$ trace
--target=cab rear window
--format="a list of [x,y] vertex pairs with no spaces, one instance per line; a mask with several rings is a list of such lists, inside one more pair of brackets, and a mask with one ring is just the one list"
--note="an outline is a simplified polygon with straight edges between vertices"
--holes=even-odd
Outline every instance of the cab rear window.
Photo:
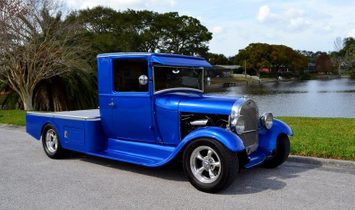
[[148,75],[148,64],[147,60],[143,59],[117,59],[113,61],[114,86],[114,90],[117,92],[147,92],[148,90],[148,85],[140,85],[138,80],[141,75]]

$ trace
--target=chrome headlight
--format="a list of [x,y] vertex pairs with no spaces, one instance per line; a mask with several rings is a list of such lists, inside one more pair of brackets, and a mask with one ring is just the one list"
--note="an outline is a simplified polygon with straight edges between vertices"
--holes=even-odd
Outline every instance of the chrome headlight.
[[231,116],[231,119],[239,118],[237,117],[240,115],[239,112],[239,107],[234,104],[232,108],[231,114],[230,118]]
[[261,119],[261,123],[265,128],[270,129],[271,129],[271,128],[273,124],[273,117],[272,113],[265,113],[261,116],[260,121]]
[[238,116],[238,117],[231,119],[231,128],[235,130],[238,134],[242,134],[244,132],[245,128],[245,122],[242,116]]
[[239,111],[239,107],[235,105],[232,107],[232,111],[230,117],[230,125],[231,129],[238,133],[238,134],[242,134],[244,132],[245,128],[245,122],[243,116],[240,115]]

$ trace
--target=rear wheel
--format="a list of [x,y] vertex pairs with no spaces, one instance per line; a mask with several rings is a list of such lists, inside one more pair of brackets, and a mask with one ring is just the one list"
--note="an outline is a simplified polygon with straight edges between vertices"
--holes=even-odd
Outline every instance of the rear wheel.
[[183,162],[184,170],[190,182],[193,186],[199,190],[206,192],[217,192],[229,186],[234,180],[239,168],[239,164],[237,154],[230,151],[226,148],[220,143],[215,140],[209,139],[198,139],[187,146],[184,152],[183,157]]
[[277,140],[277,145],[275,150],[271,157],[267,158],[262,165],[263,167],[268,168],[274,168],[280,165],[286,161],[289,155],[290,149],[290,143],[289,139],[287,135],[282,134],[282,135],[279,136]]
[[53,125],[47,125],[44,129],[42,135],[42,144],[45,152],[48,157],[55,159],[64,157],[65,153],[66,155],[66,150],[62,148],[57,131],[56,130]]

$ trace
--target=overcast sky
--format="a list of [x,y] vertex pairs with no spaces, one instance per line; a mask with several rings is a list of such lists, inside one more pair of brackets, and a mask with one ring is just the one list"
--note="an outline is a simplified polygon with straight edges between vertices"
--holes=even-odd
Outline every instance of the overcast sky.
[[139,10],[145,9],[160,12],[166,12],[177,11],[179,14],[192,16],[199,19],[213,34],[213,38],[209,44],[211,52],[224,54],[228,56],[235,55],[239,49],[245,48],[249,43],[256,42],[262,42],[272,44],[283,44],[299,50],[324,51],[330,51],[334,50],[334,40],[338,37],[355,37],[355,1],[347,0],[339,0],[335,1],[327,0],[299,0],[295,1],[287,0],[276,0],[272,1],[258,0],[85,0],[81,1],[75,0],[63,0],[65,5],[70,9],[76,9],[91,8],[98,5],[104,5],[119,10],[126,10],[127,8]]

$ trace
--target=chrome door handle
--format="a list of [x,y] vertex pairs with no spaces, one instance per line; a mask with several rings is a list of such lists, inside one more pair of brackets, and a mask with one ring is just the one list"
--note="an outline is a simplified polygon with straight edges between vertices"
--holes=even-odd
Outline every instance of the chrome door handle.
[[112,100],[108,105],[108,106],[113,107],[115,106],[115,104]]

